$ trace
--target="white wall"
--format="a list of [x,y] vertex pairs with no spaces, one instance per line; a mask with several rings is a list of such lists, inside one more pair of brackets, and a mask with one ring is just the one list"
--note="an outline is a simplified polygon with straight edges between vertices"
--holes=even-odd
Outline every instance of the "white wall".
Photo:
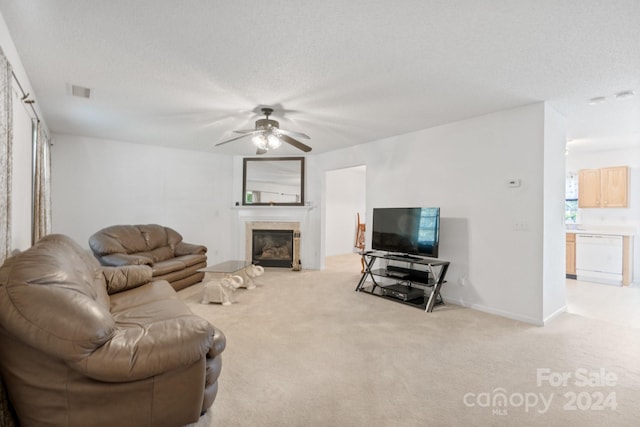
[[83,246],[88,248],[88,237],[99,229],[116,224],[142,224],[155,223],[171,227],[180,233],[187,242],[207,245],[208,249],[208,263],[213,264],[230,258],[230,214],[232,157],[207,153],[58,134],[52,149],[52,188],[53,232],[69,235]]
[[359,213],[361,222],[366,222],[366,192],[366,165],[327,171],[325,179],[326,193],[324,205],[325,215],[324,239],[325,243],[325,255],[327,256],[343,254],[353,252],[357,225],[357,214]]
[[[549,287],[562,286],[564,260],[545,262],[544,254],[548,251],[563,254],[565,241],[555,235],[548,245],[544,246],[546,216],[562,218],[564,180],[559,180],[559,202],[544,206],[545,181],[545,104],[539,103],[374,142],[314,157],[316,173],[362,163],[367,165],[367,217],[374,207],[395,206],[441,206],[441,258],[452,262],[443,291],[444,298],[466,306],[541,325],[547,310],[543,310],[543,268],[552,268],[558,276]],[[326,188],[316,188],[309,190],[310,198],[324,199]],[[520,178],[522,185],[516,188],[508,188],[506,181]],[[555,295],[548,311],[553,312],[561,298]],[[548,156],[558,156],[563,161],[564,140],[560,149]],[[562,164],[556,174],[564,177]],[[559,229],[557,224],[550,229]]]
[[[576,172],[582,169],[589,169],[613,166],[627,165],[630,169],[629,192],[629,208],[599,208],[578,209],[578,222],[586,226],[615,226],[634,227],[637,233],[640,232],[640,140],[639,146],[623,149],[599,151],[571,152],[566,157],[566,170]],[[636,236],[634,252],[634,281],[638,282],[640,275],[640,247]]]
[[545,322],[562,312],[566,311],[566,240],[564,210],[565,190],[565,146],[566,142],[565,123],[565,118],[548,105],[545,109],[544,146],[544,203],[543,214],[544,218],[543,237],[543,286],[541,290],[543,298],[543,318]]

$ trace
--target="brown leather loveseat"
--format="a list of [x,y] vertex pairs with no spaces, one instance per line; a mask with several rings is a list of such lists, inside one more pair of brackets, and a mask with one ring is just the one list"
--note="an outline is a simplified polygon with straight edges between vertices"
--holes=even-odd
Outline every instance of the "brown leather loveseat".
[[101,267],[94,257],[67,236],[50,234],[27,250],[7,259],[0,269],[0,373],[21,426],[180,426],[197,421],[200,415],[212,405],[217,393],[217,380],[221,370],[221,354],[225,346],[225,336],[207,321],[193,313],[166,281],[151,281],[151,268],[145,265],[118,267]]
[[196,271],[207,266],[206,246],[185,243],[179,233],[169,227],[153,224],[148,225],[116,225],[105,228],[93,234],[89,240],[89,246],[102,265],[109,266],[134,265],[151,265],[154,280],[167,280],[176,291],[201,281],[205,273]]

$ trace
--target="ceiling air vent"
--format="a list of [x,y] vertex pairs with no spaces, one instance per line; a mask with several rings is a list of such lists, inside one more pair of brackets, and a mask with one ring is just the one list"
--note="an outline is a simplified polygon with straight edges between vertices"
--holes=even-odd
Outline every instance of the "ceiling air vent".
[[85,98],[90,98],[90,92],[91,92],[90,88],[82,87],[83,86],[72,85],[71,88],[71,93],[73,96]]

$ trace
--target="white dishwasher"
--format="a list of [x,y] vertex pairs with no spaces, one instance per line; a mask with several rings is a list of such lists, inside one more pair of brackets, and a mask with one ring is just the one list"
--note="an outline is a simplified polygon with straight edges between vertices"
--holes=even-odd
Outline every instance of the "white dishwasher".
[[622,284],[623,268],[623,236],[591,234],[576,234],[576,275],[578,280],[593,281],[612,284]]

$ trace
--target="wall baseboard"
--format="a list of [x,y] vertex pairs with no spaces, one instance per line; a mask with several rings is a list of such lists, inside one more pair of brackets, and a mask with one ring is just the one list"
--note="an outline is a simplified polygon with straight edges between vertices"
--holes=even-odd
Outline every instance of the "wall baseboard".
[[458,299],[454,299],[443,297],[444,303],[450,303],[490,314],[496,315],[507,318],[523,322],[537,326],[545,326],[543,319],[537,319],[511,312],[503,310],[497,309],[480,304],[470,304]]

